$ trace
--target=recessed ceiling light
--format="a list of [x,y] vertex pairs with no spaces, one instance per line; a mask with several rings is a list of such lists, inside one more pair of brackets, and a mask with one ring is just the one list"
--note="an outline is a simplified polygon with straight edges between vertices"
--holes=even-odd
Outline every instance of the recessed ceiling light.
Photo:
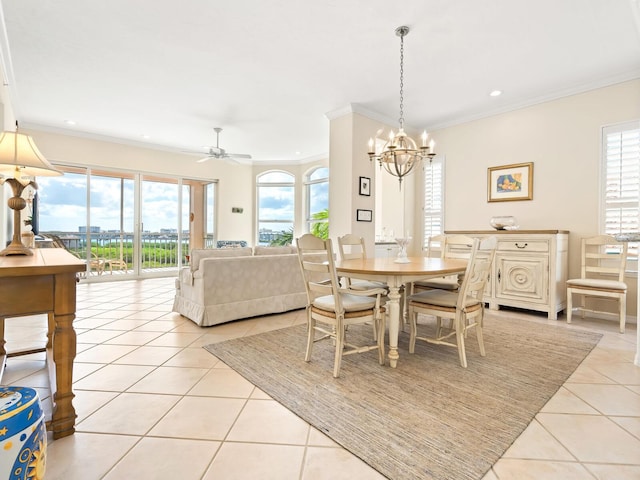
[[503,93],[502,92],[501,90],[494,90],[489,93],[490,96],[495,97],[499,96]]
[[149,139],[150,137],[150,136],[146,134],[142,134],[141,137],[144,139]]
[[300,151],[296,151],[295,153],[296,155],[300,155],[302,153]]
[[76,122],[72,120],[65,120],[64,123],[68,125],[76,125]]

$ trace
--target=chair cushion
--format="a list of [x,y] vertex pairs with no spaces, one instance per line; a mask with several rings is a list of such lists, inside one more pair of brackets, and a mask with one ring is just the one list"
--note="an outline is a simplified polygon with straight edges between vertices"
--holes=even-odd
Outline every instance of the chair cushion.
[[[458,293],[449,291],[439,290],[430,290],[409,296],[409,301],[413,303],[433,305],[444,307],[455,308],[458,300]],[[464,306],[468,307],[480,304],[479,300],[471,297],[466,297]]]
[[434,279],[430,280],[418,281],[414,282],[414,286],[418,287],[427,288],[441,289],[446,290],[456,290],[459,288],[459,284],[457,280],[453,279],[442,278],[440,279]]
[[365,290],[378,288],[382,288],[387,289],[387,284],[383,282],[372,281],[364,280],[352,279],[350,283],[350,288],[354,290]]
[[571,279],[567,281],[567,287],[573,287],[578,288],[582,287],[592,289],[619,290],[626,291],[627,287],[625,283],[614,280],[592,279]]
[[[375,297],[361,296],[346,294],[342,294],[342,303],[346,312],[354,311],[369,310],[375,307],[376,300]],[[335,311],[335,300],[333,295],[328,295],[326,296],[318,297],[313,302],[313,306],[314,306],[323,310]]]

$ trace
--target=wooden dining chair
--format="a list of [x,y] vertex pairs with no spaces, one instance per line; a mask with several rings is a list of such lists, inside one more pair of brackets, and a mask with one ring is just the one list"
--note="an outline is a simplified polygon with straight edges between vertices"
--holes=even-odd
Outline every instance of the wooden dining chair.
[[[428,239],[427,256],[433,256],[433,251],[439,252],[440,258],[449,259],[468,259],[470,255],[473,242],[473,238],[465,235],[437,235]],[[421,291],[433,289],[440,289],[454,291],[459,289],[461,279],[459,275],[454,275],[438,278],[413,282],[413,287],[412,294]]]
[[581,277],[567,280],[567,323],[571,323],[573,306],[572,298],[574,294],[581,296],[581,302],[578,309],[583,319],[586,312],[602,314],[611,314],[606,312],[587,308],[587,300],[597,298],[617,301],[617,315],[619,319],[619,329],[621,334],[625,332],[627,286],[624,280],[628,249],[628,242],[619,242],[612,236],[600,235],[581,239]]
[[[384,366],[384,339],[385,323],[384,308],[381,304],[381,299],[385,292],[382,288],[359,290],[340,287],[336,273],[331,239],[323,240],[308,233],[297,239],[297,251],[308,300],[306,308],[308,327],[305,361],[310,362],[314,343],[324,339],[332,339],[335,347],[333,376],[337,378],[340,371],[342,356],[374,350],[378,350],[379,363]],[[361,346],[354,345],[347,341],[347,326],[368,323],[372,321],[375,325],[374,331],[381,332],[374,336],[373,343]],[[319,260],[317,255],[308,255],[323,253],[324,260]],[[320,337],[316,339],[316,332],[320,332]]]
[[[485,356],[485,349],[483,340],[484,290],[491,270],[497,244],[497,238],[492,236],[482,240],[473,238],[470,256],[460,288],[456,291],[449,291],[438,289],[427,290],[410,296],[408,300],[410,331],[409,352],[414,354],[416,339],[429,343],[453,347],[458,349],[460,363],[462,367],[467,368],[465,345],[466,334],[469,330],[475,329],[481,356]],[[436,318],[435,334],[431,336],[424,334],[418,336],[418,314],[430,315]],[[451,328],[442,328],[442,319],[448,319],[452,321]],[[455,344],[450,340],[455,337]]]
[[[338,237],[339,254],[341,260],[362,259],[366,259],[367,257],[365,242],[364,238],[353,234],[347,234]],[[346,287],[359,290],[375,288],[382,288],[387,289],[387,285],[383,282],[373,281],[348,277],[344,277],[345,285]]]

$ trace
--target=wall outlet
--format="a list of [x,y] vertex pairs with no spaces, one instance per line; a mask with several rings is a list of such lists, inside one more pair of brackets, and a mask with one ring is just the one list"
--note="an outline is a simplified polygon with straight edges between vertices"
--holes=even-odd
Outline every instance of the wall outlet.
[[232,207],[232,213],[243,213],[243,208],[241,207]]

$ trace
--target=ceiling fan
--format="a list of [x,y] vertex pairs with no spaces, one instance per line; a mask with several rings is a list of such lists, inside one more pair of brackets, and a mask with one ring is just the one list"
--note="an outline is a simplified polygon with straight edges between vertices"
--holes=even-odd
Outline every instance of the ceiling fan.
[[219,135],[223,128],[215,127],[214,130],[216,133],[216,146],[209,147],[209,150],[207,156],[196,161],[199,163],[205,162],[212,159],[227,159],[231,160],[238,159],[252,159],[251,155],[247,154],[243,154],[227,153],[225,149],[221,148],[219,145]]

